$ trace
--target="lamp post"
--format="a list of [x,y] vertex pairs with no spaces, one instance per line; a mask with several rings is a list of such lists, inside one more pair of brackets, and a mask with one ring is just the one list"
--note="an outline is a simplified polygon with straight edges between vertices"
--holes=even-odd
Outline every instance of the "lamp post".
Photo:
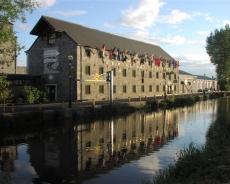
[[69,107],[70,109],[72,105],[71,102],[71,63],[73,59],[73,56],[71,55],[68,56],[69,66]]

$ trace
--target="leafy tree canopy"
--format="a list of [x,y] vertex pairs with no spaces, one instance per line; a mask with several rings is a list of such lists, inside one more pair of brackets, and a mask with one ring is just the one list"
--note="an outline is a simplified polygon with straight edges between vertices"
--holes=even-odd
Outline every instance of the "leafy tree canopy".
[[9,89],[10,83],[11,82],[7,81],[7,76],[5,75],[0,75],[0,100],[6,101],[4,100],[7,99],[9,95],[11,90]]
[[219,30],[215,29],[215,31],[210,33],[210,35],[206,40],[206,49],[207,53],[210,57],[213,64],[216,65],[216,70],[218,78],[219,79],[225,79],[225,80],[230,77],[230,28],[228,24],[224,27],[226,28],[222,28]]
[[38,6],[39,8],[39,3],[35,0],[0,0],[0,63],[2,64],[7,63],[8,67],[12,61],[13,61],[17,52],[18,54],[20,50],[24,48],[24,46],[20,46],[17,42],[16,32],[13,29],[13,23],[17,20],[19,20],[24,23],[26,22],[26,17],[25,13],[27,12],[32,13]]

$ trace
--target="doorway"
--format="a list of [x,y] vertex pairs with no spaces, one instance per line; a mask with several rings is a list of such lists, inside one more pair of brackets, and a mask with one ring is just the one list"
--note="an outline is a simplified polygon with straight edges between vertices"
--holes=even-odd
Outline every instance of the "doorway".
[[46,89],[49,95],[49,102],[55,102],[56,100],[56,95],[57,97],[56,93],[57,89],[56,91],[56,85],[46,85]]

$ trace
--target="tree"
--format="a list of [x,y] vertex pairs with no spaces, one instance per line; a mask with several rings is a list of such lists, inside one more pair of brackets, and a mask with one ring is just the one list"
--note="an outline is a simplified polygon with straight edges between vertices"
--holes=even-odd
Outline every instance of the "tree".
[[5,101],[9,96],[11,90],[9,89],[10,83],[11,82],[7,81],[7,76],[5,75],[1,75],[0,78],[0,100],[4,101],[3,102],[3,112],[5,112]]
[[215,29],[214,33],[212,32],[211,32],[209,37],[207,37],[206,42],[206,50],[207,54],[210,56],[212,64],[216,65],[216,71],[218,79],[219,80],[225,80],[230,78],[230,28],[228,24],[226,24],[225,28],[221,28],[220,30]]
[[34,0],[35,1],[27,0],[0,0],[0,59],[0,64],[4,64],[5,62],[9,66],[21,49],[25,48],[24,47],[17,43],[17,40],[16,33],[13,29],[13,23],[17,20],[19,20],[24,23],[26,22],[26,17],[25,12],[27,12],[32,13],[38,6],[39,8],[39,3]]

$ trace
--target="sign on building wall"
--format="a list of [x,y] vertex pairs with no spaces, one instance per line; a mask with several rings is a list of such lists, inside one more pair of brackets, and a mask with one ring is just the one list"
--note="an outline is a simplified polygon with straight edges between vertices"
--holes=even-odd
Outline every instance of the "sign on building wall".
[[44,48],[44,57],[43,61],[44,65],[43,74],[47,74],[58,73],[58,72],[60,68],[59,54],[60,54],[58,50],[58,47],[54,47],[50,48]]

